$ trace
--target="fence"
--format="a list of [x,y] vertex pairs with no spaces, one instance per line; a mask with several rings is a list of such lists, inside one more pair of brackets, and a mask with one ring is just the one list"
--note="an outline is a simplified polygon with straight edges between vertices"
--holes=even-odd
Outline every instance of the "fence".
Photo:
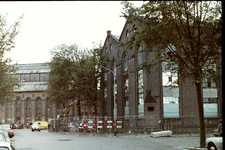
[[[59,131],[66,132],[80,123],[85,123],[90,128],[86,127],[82,128],[87,129],[83,131],[89,132],[91,130],[87,130],[91,128],[95,128],[89,126],[104,126],[103,128],[101,127],[95,127],[97,128],[93,131],[96,131],[96,133],[109,133],[111,134],[115,129],[117,133],[128,134],[141,134],[145,133],[146,134],[151,134],[149,133],[155,131],[168,130],[172,130],[173,134],[191,134],[191,133],[195,134],[199,133],[200,129],[199,124],[199,116],[184,116],[177,118],[163,118],[157,115],[147,115],[141,118],[137,116],[121,117],[117,117],[117,120],[120,121],[121,128],[111,129],[113,128],[106,128],[106,126],[110,126],[108,122],[101,122],[101,125],[96,125],[94,121],[107,121],[113,121],[113,117],[107,117],[109,116],[101,117],[97,117],[93,116],[89,117],[79,117],[83,119],[80,119],[74,120],[73,117],[68,117],[65,121],[63,117],[58,120],[53,120],[52,125],[52,131]],[[217,128],[219,123],[219,118],[206,118],[204,119],[205,123],[205,129],[206,133],[213,133],[213,130]],[[113,124],[113,126],[117,126],[117,124]]]

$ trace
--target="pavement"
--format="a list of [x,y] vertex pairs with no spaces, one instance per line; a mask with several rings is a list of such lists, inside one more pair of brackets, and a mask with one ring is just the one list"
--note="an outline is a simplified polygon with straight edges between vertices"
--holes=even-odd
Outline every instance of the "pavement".
[[[74,132],[76,133],[62,132],[52,132],[58,134],[63,134],[73,136],[79,136],[83,137],[87,136],[94,137],[103,137],[114,138],[116,139],[121,138],[125,139],[128,138],[132,138],[132,140],[137,138],[142,139],[145,141],[150,141],[154,143],[155,143],[155,145],[159,144],[163,142],[164,144],[175,148],[175,150],[208,150],[205,148],[194,147],[194,146],[198,146],[199,144],[200,135],[198,134],[180,134],[176,135],[174,134],[170,137],[150,137],[150,134],[134,134],[136,133],[128,134],[121,134],[117,133],[115,137],[113,133],[111,134],[107,133],[105,134],[97,133],[99,134],[93,133],[89,133],[91,132],[86,133],[82,133]],[[206,134],[206,138],[214,136],[211,134]],[[25,130],[31,130],[29,129],[22,129]]]
[[[113,134],[103,134],[89,133],[91,132],[87,133],[76,133],[78,132],[74,133],[64,132],[60,132],[58,133],[65,134],[73,134],[77,136],[81,136],[83,135],[90,136],[94,136],[109,137],[113,137],[111,138],[115,137],[128,138],[148,138],[151,136],[148,134],[116,134],[116,136]],[[173,135],[170,137],[179,138],[185,138],[183,137],[187,138],[196,137],[200,137],[200,135],[198,134],[179,134],[177,135]],[[189,147],[179,146],[175,148],[177,149],[175,150],[207,150],[207,148],[193,147]],[[212,134],[206,134],[206,138],[211,137],[212,137]],[[159,137],[155,137],[156,138],[161,138]],[[151,138],[155,138],[153,137],[151,137]]]

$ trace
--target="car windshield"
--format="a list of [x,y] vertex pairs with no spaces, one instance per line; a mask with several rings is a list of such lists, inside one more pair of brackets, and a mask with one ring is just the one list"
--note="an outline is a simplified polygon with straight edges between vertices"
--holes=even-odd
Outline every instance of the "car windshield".
[[10,142],[10,140],[7,132],[6,129],[0,129],[0,133],[1,131],[5,136],[7,141]]
[[39,128],[39,124],[33,124],[33,126],[38,126]]
[[5,142],[5,141],[3,133],[0,133],[0,142]]

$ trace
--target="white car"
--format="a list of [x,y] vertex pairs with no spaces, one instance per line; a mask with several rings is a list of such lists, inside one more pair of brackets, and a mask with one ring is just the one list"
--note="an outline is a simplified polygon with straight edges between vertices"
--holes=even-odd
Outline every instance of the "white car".
[[1,131],[0,134],[0,150],[12,150],[12,148],[9,141],[7,141],[7,137],[4,135],[8,133],[3,133],[3,131]]
[[223,148],[222,144],[223,146],[223,137],[212,137],[207,139],[206,140],[206,148],[208,148],[208,150],[222,150]]
[[8,133],[6,129],[0,129],[0,133],[1,131],[4,135],[6,139],[6,141],[10,143],[12,141],[10,141]]
[[0,149],[3,150],[12,150],[12,149],[9,143],[7,142],[0,142]]
[[32,131],[32,132],[37,130],[38,131],[40,132],[41,129],[39,124],[38,123],[34,123],[36,124],[33,124],[31,129]]

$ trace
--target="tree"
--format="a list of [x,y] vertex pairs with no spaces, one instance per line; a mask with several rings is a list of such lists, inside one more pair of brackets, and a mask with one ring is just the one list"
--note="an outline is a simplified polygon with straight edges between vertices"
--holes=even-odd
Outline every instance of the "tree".
[[135,30],[127,42],[119,44],[127,50],[133,50],[136,54],[140,45],[142,45],[148,51],[156,50],[155,60],[152,60],[148,65],[145,61],[142,66],[144,69],[148,69],[153,65],[158,63],[167,62],[165,68],[174,72],[178,72],[180,79],[191,79],[195,85],[196,89],[199,112],[200,132],[200,147],[205,147],[205,132],[203,106],[203,97],[201,91],[202,82],[204,78],[209,78],[215,80],[218,87],[221,83],[221,75],[219,72],[222,64],[221,57],[222,52],[221,49],[222,18],[221,20],[222,13],[221,2],[193,1],[162,1],[158,2],[154,1],[149,2],[145,2],[140,8],[134,6],[128,2],[123,2],[124,7],[124,11],[122,16],[126,18],[128,23],[137,22],[138,26],[133,30]]
[[49,64],[50,68],[48,84],[49,85],[47,91],[49,97],[50,95],[52,101],[57,104],[58,108],[61,105],[64,110],[68,104],[68,100],[75,99],[77,95],[75,91],[72,88],[74,85],[71,75],[72,74],[71,70],[74,70],[74,67],[76,67],[76,62],[80,60],[83,57],[86,50],[80,51],[82,50],[78,50],[78,46],[75,44],[68,45],[64,44],[62,44],[55,47],[51,50],[51,54],[54,56]]
[[49,86],[47,92],[53,102],[55,102],[58,106],[62,105],[64,109],[67,105],[68,100],[73,99],[78,99],[78,109],[79,116],[81,116],[80,109],[80,102],[86,102],[81,105],[90,106],[95,106],[97,111],[98,102],[100,98],[97,90],[98,80],[102,73],[99,72],[100,66],[105,65],[108,60],[108,57],[102,55],[103,48],[100,46],[89,51],[86,49],[78,49],[78,46],[75,44],[68,45],[62,44],[52,49],[51,54],[54,56],[49,64],[51,70],[49,74]]
[[100,69],[101,67],[106,65],[109,61],[108,55],[102,55],[103,53],[104,48],[100,45],[98,47],[94,47],[91,51],[90,49],[90,54],[84,59],[77,63],[76,73],[73,76],[74,85],[74,90],[77,91],[80,100],[84,102],[83,105],[88,106],[94,106],[95,108],[95,115],[98,116],[97,112],[98,102],[102,100],[103,100],[103,98],[100,93],[101,93],[101,89],[102,88],[98,89],[98,85],[100,78],[104,72],[101,72]]
[[15,45],[15,39],[19,32],[20,23],[23,17],[23,15],[10,26],[8,27],[7,25],[6,16],[0,14],[0,103],[4,103],[10,100],[11,100],[14,95],[14,93],[15,89],[19,88],[20,84],[18,83],[16,78],[12,76],[12,73],[16,72],[17,69],[16,64],[11,64],[12,60],[8,58],[4,58],[4,56],[6,52],[10,52]]

